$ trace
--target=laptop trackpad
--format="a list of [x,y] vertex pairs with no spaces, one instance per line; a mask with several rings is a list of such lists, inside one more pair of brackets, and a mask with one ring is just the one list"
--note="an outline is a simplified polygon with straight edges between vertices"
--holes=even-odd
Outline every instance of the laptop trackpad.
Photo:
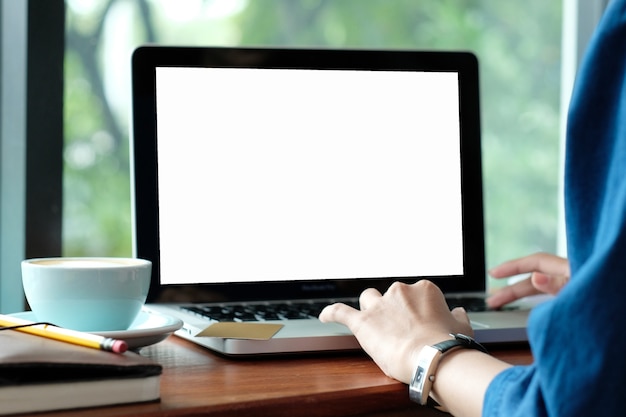
[[336,323],[323,323],[318,320],[288,320],[290,321],[282,322],[284,325],[281,330],[277,332],[274,338],[310,337],[315,336],[335,336],[352,335],[351,331],[346,326]]

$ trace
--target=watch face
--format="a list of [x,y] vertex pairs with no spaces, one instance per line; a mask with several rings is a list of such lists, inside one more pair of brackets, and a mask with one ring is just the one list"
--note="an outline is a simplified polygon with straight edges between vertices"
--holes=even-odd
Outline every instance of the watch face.
[[425,399],[424,397],[424,386],[427,379],[427,371],[423,366],[418,366],[411,382],[409,392],[411,400],[423,405],[426,402],[427,394]]
[[425,346],[420,352],[416,369],[409,386],[410,399],[423,405],[424,405],[428,398],[432,384],[432,380],[430,375],[434,375],[434,371],[435,371],[443,352],[432,346]]
[[423,385],[423,381],[425,374],[425,369],[421,367],[418,367],[414,377],[415,383],[418,387],[421,387]]

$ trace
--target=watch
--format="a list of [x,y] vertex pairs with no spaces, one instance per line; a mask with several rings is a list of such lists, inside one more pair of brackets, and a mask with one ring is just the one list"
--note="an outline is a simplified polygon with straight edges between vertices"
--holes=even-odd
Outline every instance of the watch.
[[425,406],[428,401],[430,392],[435,378],[435,372],[441,359],[446,352],[459,348],[475,349],[487,353],[487,350],[479,343],[470,337],[460,333],[458,334],[450,334],[453,339],[443,341],[434,345],[423,347],[419,354],[415,371],[409,385],[409,395],[411,400]]

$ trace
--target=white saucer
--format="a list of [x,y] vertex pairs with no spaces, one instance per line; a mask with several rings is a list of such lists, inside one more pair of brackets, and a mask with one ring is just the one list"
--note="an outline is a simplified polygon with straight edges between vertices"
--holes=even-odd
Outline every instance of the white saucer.
[[[157,313],[142,310],[131,326],[127,330],[111,331],[95,331],[90,333],[92,333],[106,337],[123,340],[127,342],[129,349],[134,350],[157,343],[161,341],[174,332],[182,327],[183,322],[176,318]],[[38,320],[31,311],[16,313],[10,315],[25,320],[36,321]]]

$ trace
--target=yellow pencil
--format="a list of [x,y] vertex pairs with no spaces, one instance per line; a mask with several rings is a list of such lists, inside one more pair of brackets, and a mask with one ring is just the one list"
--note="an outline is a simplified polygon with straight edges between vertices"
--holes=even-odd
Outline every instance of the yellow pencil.
[[89,333],[81,332],[45,324],[33,324],[34,322],[0,314],[0,329],[4,327],[25,326],[23,327],[17,327],[13,330],[51,339],[82,346],[97,349],[118,353],[124,353],[128,348],[126,341],[101,336]]

